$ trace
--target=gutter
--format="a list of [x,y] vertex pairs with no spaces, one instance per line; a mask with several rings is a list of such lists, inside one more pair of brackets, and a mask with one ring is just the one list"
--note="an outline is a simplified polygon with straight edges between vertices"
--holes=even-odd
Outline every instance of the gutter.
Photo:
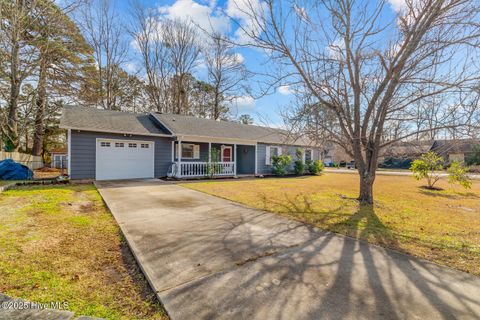
[[121,131],[107,130],[97,129],[87,128],[73,127],[60,125],[59,127],[63,129],[73,130],[82,131],[93,132],[110,133],[114,134],[135,135],[142,136],[163,137],[167,137],[171,138],[175,136],[174,135],[162,134],[144,133],[140,133]]

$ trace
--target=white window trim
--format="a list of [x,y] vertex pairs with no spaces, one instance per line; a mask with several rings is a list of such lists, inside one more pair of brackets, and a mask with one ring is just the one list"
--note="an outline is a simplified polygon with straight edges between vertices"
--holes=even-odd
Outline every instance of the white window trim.
[[[185,159],[192,160],[200,159],[200,146],[199,144],[189,143],[183,143],[182,141],[181,146],[182,146],[181,159]],[[192,146],[193,148],[193,156],[191,157],[185,157],[183,154],[183,147],[185,146]],[[178,159],[178,144],[179,143],[175,144],[175,151],[174,153],[177,157]],[[197,147],[199,151],[198,153],[198,157],[195,157],[195,150]]]
[[267,146],[266,149],[266,165],[272,165],[272,159],[271,161],[272,155],[271,148],[276,148],[277,150],[277,155],[282,155],[282,147],[278,146],[273,146]]
[[312,161],[314,160],[314,156],[313,149],[309,148],[305,149],[304,148],[303,156],[303,160],[304,164],[306,160],[306,155],[307,151],[310,151],[310,160]]

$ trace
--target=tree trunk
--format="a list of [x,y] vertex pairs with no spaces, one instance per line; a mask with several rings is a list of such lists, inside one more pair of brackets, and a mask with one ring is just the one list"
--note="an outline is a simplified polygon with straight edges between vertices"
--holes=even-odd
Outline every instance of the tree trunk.
[[375,178],[374,174],[369,173],[365,174],[360,173],[360,192],[359,197],[358,199],[361,204],[373,204],[374,199],[373,198],[373,185]]
[[375,180],[378,158],[378,152],[379,148],[378,143],[375,143],[375,141],[368,141],[363,151],[357,151],[362,149],[358,145],[356,156],[355,158],[358,169],[360,180],[360,191],[358,199],[361,205],[368,205],[373,204],[374,200],[373,195],[373,185]]
[[45,61],[44,61],[46,57],[42,56],[40,58],[40,63],[39,78],[37,88],[37,94],[36,105],[37,107],[35,120],[34,125],[34,138],[33,145],[32,154],[36,156],[40,156],[43,151],[44,129],[44,124],[46,101],[46,89],[47,65]]
[[21,83],[19,75],[20,59],[20,49],[18,40],[18,36],[13,36],[12,44],[10,73],[10,94],[8,106],[7,137],[10,147],[12,147],[14,151],[18,151],[19,146],[18,127],[18,100],[20,93],[20,87]]
[[215,93],[214,106],[214,112],[213,116],[214,120],[218,120],[220,116],[219,107],[219,96],[218,91],[217,89]]

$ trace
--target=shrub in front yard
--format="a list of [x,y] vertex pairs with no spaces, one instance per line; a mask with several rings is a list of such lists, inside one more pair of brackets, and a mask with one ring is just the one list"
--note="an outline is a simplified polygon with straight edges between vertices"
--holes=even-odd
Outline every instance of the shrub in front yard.
[[305,165],[302,160],[296,160],[294,164],[294,170],[296,175],[303,175],[305,172]]
[[463,165],[462,163],[458,162],[453,162],[448,169],[449,177],[448,175],[448,180],[450,184],[459,184],[466,189],[470,189],[472,184],[471,178],[468,175],[468,168]]
[[315,161],[309,160],[307,161],[306,162],[306,166],[309,172],[312,174],[316,175],[321,173],[324,169],[324,165],[322,161],[318,160]]
[[480,144],[476,144],[478,145],[473,146],[472,152],[469,154],[466,160],[467,164],[470,165],[480,165]]
[[440,179],[440,175],[436,172],[443,169],[444,163],[444,159],[431,150],[420,157],[420,158],[413,161],[410,169],[413,173],[413,176],[418,180],[427,179],[427,187],[430,189],[434,189],[434,184]]
[[280,155],[278,156],[272,156],[272,171],[275,175],[282,176],[286,175],[288,172],[288,165],[289,167],[292,161],[292,157],[289,155]]
[[296,175],[303,175],[305,172],[305,165],[303,162],[303,153],[301,149],[297,149],[296,151],[296,155],[297,159],[294,164],[294,170]]

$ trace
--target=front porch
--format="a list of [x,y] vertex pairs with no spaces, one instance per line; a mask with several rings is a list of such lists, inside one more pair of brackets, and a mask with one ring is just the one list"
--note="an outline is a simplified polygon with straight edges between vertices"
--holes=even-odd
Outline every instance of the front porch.
[[172,142],[172,163],[169,172],[169,177],[182,178],[230,177],[241,175],[255,175],[257,170],[256,162],[257,144],[233,143],[229,142],[223,143],[218,142],[191,140],[185,141],[179,140]]

